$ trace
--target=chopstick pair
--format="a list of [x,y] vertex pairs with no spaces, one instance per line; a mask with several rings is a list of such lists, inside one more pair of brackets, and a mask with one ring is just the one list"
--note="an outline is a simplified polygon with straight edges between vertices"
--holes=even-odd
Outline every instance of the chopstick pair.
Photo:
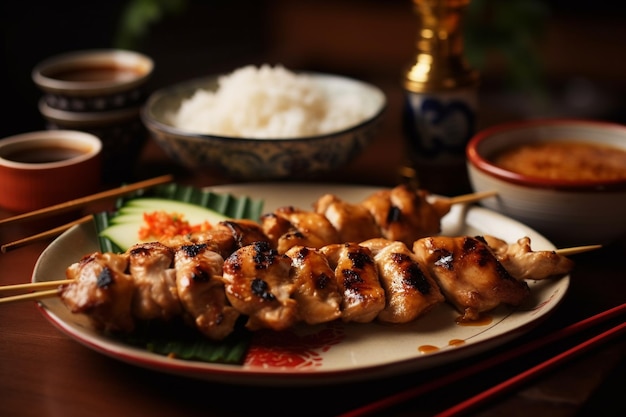
[[[172,182],[175,179],[170,175],[165,175],[123,186],[91,195],[72,200],[37,210],[0,220],[0,226],[7,224],[32,220],[63,213],[97,202],[119,197],[141,189],[147,188],[166,183]],[[37,241],[56,236],[75,225],[89,221],[93,218],[89,215],[77,220],[44,232],[28,237],[4,244],[0,248],[2,253],[18,248]]]
[[[519,357],[536,351],[543,347],[579,333],[590,328],[601,324],[626,313],[626,303],[625,303],[585,319],[538,339],[533,340],[525,344],[491,357],[483,361],[435,379],[341,414],[336,417],[360,417],[367,416],[404,403],[423,395],[505,363]],[[602,344],[626,332],[626,322],[623,322],[555,356],[480,393],[438,413],[434,417],[455,417],[469,412],[537,377],[545,372],[549,371],[589,350]]]

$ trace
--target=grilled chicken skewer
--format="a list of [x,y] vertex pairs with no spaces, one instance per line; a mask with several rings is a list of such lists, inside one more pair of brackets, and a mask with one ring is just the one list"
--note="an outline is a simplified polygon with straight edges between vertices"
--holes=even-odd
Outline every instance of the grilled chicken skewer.
[[[551,251],[530,251],[530,241],[525,238],[510,246],[493,237],[462,237],[428,237],[416,240],[411,251],[401,242],[378,238],[363,242],[326,245],[320,249],[295,246],[282,255],[265,240],[246,245],[241,239],[235,251],[225,259],[219,252],[220,245],[198,242],[170,248],[160,243],[137,244],[124,254],[96,253],[88,255],[67,269],[67,276],[74,281],[61,287],[58,295],[73,313],[87,313],[98,328],[115,332],[132,332],[136,320],[155,319],[168,320],[179,314],[209,338],[220,339],[231,333],[240,314],[248,317],[248,327],[253,330],[264,328],[283,330],[301,321],[312,324],[340,319],[347,322],[367,322],[375,320],[392,323],[404,323],[417,319],[445,300],[462,312],[462,320],[476,320],[481,314],[503,304],[518,305],[530,294],[525,278],[540,279],[566,274],[572,267],[572,262]],[[240,227],[227,226],[235,236]],[[495,250],[488,245],[488,240],[498,245]],[[540,268],[532,268],[528,263],[538,263]]]
[[380,237],[393,241],[400,241],[409,246],[418,238],[439,234],[441,230],[441,218],[450,211],[453,200],[440,199],[429,201],[429,194],[423,190],[415,190],[405,185],[400,185],[393,188],[375,192],[359,203],[349,203],[332,194],[322,195],[313,205],[313,211],[308,211],[288,206],[279,208],[273,212],[263,215],[261,219],[262,229],[280,253],[284,253],[292,246],[298,245],[317,248],[332,244],[348,242],[355,243]]
[[[123,254],[90,254],[67,269],[67,276],[77,281],[61,288],[59,293],[72,312],[86,312],[98,327],[112,331],[131,331],[135,320],[169,320],[180,315],[209,338],[221,339],[230,333],[240,315],[248,316],[248,328],[282,330],[300,321],[312,324],[336,320],[363,322],[377,320],[393,323],[409,322],[425,314],[446,299],[462,312],[468,321],[501,303],[515,304],[527,296],[528,289],[523,280],[567,273],[572,266],[570,261],[555,254],[530,251],[530,241],[521,239],[513,246],[493,237],[484,237],[493,248],[469,255],[456,237],[443,240],[427,237],[440,232],[440,220],[454,203],[443,198],[429,203],[427,192],[402,186],[374,193],[358,204],[348,203],[329,193],[315,202],[313,212],[286,206],[262,216],[260,223],[249,220],[233,220],[221,222],[207,232],[176,237],[165,241],[136,245]],[[508,292],[489,290],[488,284],[509,288]],[[484,262],[482,270],[471,260]]]

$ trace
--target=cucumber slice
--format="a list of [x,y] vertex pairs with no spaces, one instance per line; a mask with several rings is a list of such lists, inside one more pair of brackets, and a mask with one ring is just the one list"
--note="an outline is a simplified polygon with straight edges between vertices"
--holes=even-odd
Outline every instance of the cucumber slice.
[[208,208],[189,203],[179,201],[157,198],[137,198],[128,201],[119,209],[117,213],[110,221],[108,226],[100,232],[101,236],[107,238],[124,251],[133,245],[140,242],[138,235],[139,230],[143,223],[143,217],[144,213],[151,213],[157,211],[163,211],[169,213],[179,213],[191,224],[199,224],[207,221],[212,224],[216,224],[221,221],[229,219],[229,217]]
[[133,245],[141,242],[138,237],[138,232],[142,222],[125,222],[127,223],[112,224],[103,230],[100,235],[110,240],[123,251],[125,251]]
[[120,211],[124,214],[124,207],[131,213],[136,213],[141,212],[140,217],[145,212],[163,211],[170,213],[179,213],[184,215],[185,219],[192,224],[196,224],[208,221],[213,224],[228,219],[227,216],[205,207],[189,203],[173,200],[157,198],[138,198],[129,201]]

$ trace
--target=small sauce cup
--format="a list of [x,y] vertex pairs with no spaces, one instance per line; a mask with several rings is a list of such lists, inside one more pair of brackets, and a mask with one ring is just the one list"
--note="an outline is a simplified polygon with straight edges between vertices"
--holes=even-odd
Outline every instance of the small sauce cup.
[[[482,205],[515,219],[543,234],[560,247],[596,244],[607,244],[626,237],[626,178],[619,176],[604,178],[581,175],[586,169],[582,164],[594,166],[607,164],[601,169],[613,172],[622,170],[607,165],[614,159],[604,157],[586,162],[582,160],[575,177],[561,171],[558,176],[528,172],[518,172],[504,168],[497,161],[498,155],[521,146],[541,144],[561,145],[574,143],[592,145],[614,150],[616,159],[626,148],[626,126],[602,121],[567,119],[533,119],[506,123],[479,131],[471,140],[467,147],[468,173],[474,192],[497,191],[499,196],[480,201]],[[552,153],[543,157],[554,164],[554,158],[561,160],[559,164],[570,170],[574,160],[572,151],[566,161],[561,161],[563,155]],[[525,168],[529,168],[532,162],[528,162]]]
[[131,107],[141,104],[146,99],[145,85],[153,72],[154,66],[152,59],[138,52],[116,49],[98,49],[71,52],[51,57],[37,64],[32,72],[32,80],[44,93],[44,99],[48,105],[59,110],[74,111],[103,111]]
[[102,144],[99,138],[91,134],[79,131],[67,130],[29,132],[9,137],[0,140],[0,206],[9,211],[16,213],[21,213],[35,210],[74,199],[97,192],[101,184],[101,158]]

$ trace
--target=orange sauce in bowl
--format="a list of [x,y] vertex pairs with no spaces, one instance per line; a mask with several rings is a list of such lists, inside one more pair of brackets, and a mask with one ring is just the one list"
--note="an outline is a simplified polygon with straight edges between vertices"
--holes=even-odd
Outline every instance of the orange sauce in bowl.
[[527,176],[545,179],[571,181],[605,181],[626,180],[626,150],[611,146],[586,142],[568,141],[556,141],[552,142],[539,142],[514,146],[499,153],[491,160],[495,165],[506,170]]

